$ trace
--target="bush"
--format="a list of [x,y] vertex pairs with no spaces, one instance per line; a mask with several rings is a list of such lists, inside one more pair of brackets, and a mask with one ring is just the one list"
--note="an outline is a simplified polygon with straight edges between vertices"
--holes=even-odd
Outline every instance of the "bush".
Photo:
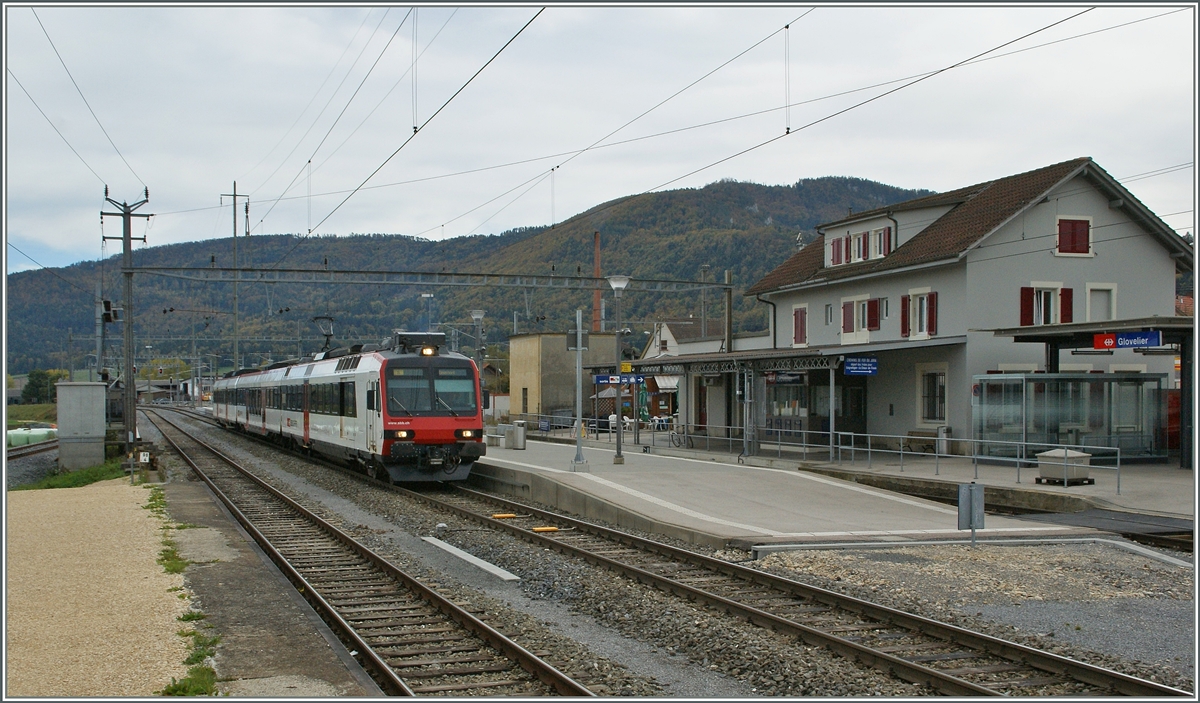
[[100,465],[66,473],[51,475],[35,483],[14,487],[9,490],[33,490],[57,488],[72,488],[85,486],[100,481],[109,480],[125,476],[125,471],[122,467],[119,458]]

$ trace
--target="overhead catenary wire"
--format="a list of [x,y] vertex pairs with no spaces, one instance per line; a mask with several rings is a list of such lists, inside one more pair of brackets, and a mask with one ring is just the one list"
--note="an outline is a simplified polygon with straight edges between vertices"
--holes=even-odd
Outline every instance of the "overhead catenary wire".
[[143,187],[147,186],[129,163],[111,138],[78,85],[46,29],[37,14],[35,9],[31,7],[31,11],[71,81],[81,98],[108,141],[122,161]]
[[[934,70],[902,77],[795,102],[784,106],[774,107],[618,141],[587,147],[438,175],[361,187],[361,191],[401,186],[473,174],[568,156],[581,153],[587,149],[602,149],[619,146],[754,117],[857,93],[933,74]],[[1189,9],[1183,8],[1043,43],[966,62],[962,66],[973,65],[1121,28],[1178,13]],[[213,209],[209,206],[176,211],[162,212],[158,216],[195,212]],[[316,197],[343,195],[354,189],[343,189],[312,194]],[[280,197],[281,201],[294,200],[305,196]],[[328,161],[322,161],[314,170],[318,170]],[[404,77],[402,76],[394,86],[393,90]]]
[[[349,42],[343,50],[341,54],[311,98],[306,105],[297,116],[294,122],[289,127],[274,146],[265,154],[263,158],[242,176],[237,180],[244,180],[266,161],[275,150],[285,141],[288,136],[300,121],[324,88],[349,50],[353,45],[358,35],[366,24],[374,8],[368,8],[363,20]],[[266,182],[265,182],[250,192],[250,195],[254,195]],[[276,172],[279,170],[277,166]],[[284,161],[286,163],[286,156]]]
[[28,91],[11,70],[10,68],[6,67],[8,73],[26,95],[34,106],[52,128],[86,168],[104,185],[105,181],[88,163],[71,144],[62,133],[41,108]]
[[401,151],[412,139],[453,101],[464,90],[514,41],[520,36],[546,8],[542,8],[519,30],[482,66],[453,94],[409,137],[391,154],[357,187],[319,222],[314,228],[318,228],[335,213]]
[[[412,12],[411,8],[402,20],[362,79],[357,87],[324,135],[306,162],[282,191],[280,196],[273,200],[267,211],[257,224],[261,224],[305,170],[306,166],[316,154],[332,132],[379,62]],[[366,47],[364,44],[364,52]]]

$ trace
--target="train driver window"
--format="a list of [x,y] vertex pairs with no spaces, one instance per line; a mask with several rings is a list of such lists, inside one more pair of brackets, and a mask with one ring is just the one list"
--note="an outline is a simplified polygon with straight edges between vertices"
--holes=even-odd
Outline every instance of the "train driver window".
[[436,399],[437,409],[458,412],[464,412],[474,414],[476,410],[476,387],[471,369],[464,367],[458,368],[439,368],[435,369],[434,387]]
[[387,411],[393,415],[410,415],[416,412],[427,412],[433,409],[429,381],[424,368],[393,368],[388,368],[387,385]]

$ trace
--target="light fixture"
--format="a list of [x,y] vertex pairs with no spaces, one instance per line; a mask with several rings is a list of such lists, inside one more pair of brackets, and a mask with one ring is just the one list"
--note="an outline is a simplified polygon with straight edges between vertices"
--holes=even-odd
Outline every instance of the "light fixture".
[[423,356],[434,356],[437,351],[437,346],[422,346],[419,353]]
[[474,322],[478,324],[483,320],[485,312],[484,310],[472,310],[470,314]]
[[1093,349],[1075,349],[1071,350],[1071,355],[1112,355],[1114,350]]
[[617,275],[607,277],[608,282],[616,294],[619,295],[629,284],[631,280],[630,276],[618,275]]

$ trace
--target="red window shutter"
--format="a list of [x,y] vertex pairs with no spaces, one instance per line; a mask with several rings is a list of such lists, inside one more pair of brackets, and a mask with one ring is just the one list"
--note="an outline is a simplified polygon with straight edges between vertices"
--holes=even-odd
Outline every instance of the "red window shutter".
[[1060,291],[1060,312],[1059,321],[1062,323],[1071,323],[1073,320],[1073,290],[1070,288],[1062,288]]
[[885,227],[883,233],[883,255],[886,256],[891,252],[891,227]]
[[1082,220],[1077,222],[1075,230],[1075,242],[1078,253],[1090,253],[1090,224],[1087,220]]
[[798,308],[794,310],[794,335],[793,339],[795,344],[806,344],[806,318],[807,308]]
[[845,333],[854,333],[854,302],[848,302],[843,304],[842,309],[842,331]]
[[910,334],[909,316],[910,300],[909,295],[902,295],[900,301],[900,315],[901,337],[908,337]]
[[1071,252],[1073,249],[1073,230],[1070,220],[1059,220],[1058,225],[1058,235],[1057,248],[1060,253]]
[[840,240],[835,240],[832,245],[831,250],[831,260],[834,265],[840,264],[842,260],[842,248]]
[[928,334],[932,336],[937,334],[937,313],[938,293],[932,292],[927,295],[928,301],[928,317],[927,326]]
[[872,299],[867,301],[867,328],[870,330],[876,330],[880,329],[880,299]]
[[851,238],[848,234],[843,240],[844,256],[845,260],[848,264],[852,259],[852,247]]
[[869,231],[860,236],[859,257],[864,260],[869,258],[870,235]]
[[1021,287],[1020,292],[1020,326],[1029,326],[1034,324],[1034,304],[1035,292],[1032,287]]
[[1090,252],[1090,223],[1086,220],[1063,220],[1058,221],[1058,252],[1063,253],[1075,253],[1086,254]]

